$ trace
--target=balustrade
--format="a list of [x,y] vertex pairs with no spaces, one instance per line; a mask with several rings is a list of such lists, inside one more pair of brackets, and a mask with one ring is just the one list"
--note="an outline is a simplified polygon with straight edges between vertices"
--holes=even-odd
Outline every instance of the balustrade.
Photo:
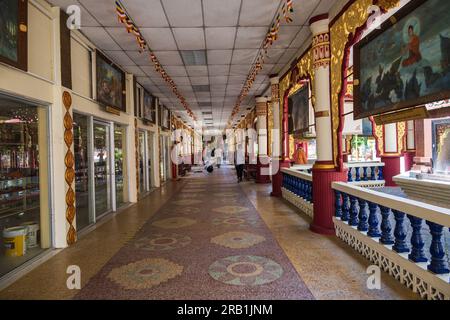
[[[370,190],[348,183],[336,182],[332,184],[335,192],[335,223],[338,235],[346,242],[353,235],[360,239],[365,236],[375,241],[363,242],[369,245],[378,243],[388,250],[393,255],[397,254],[400,259],[409,260],[411,265],[418,267],[421,272],[429,271],[430,276],[434,275],[437,279],[444,280],[444,290],[439,291],[441,295],[434,293],[436,297],[444,297],[449,298],[450,290],[449,279],[450,275],[448,254],[446,247],[445,231],[450,228],[450,209],[443,208]],[[426,290],[415,284],[409,286],[429,298],[433,293],[429,286],[437,284],[436,280],[431,280]],[[375,254],[365,254],[371,260],[375,259]],[[396,276],[393,270],[388,271],[399,279],[404,276]],[[386,268],[393,268],[393,262]],[[357,250],[364,254],[367,250]],[[344,224],[350,227],[343,228]],[[420,290],[428,292],[423,294]],[[339,234],[341,232],[347,235]],[[342,227],[339,223],[343,223]]]
[[348,171],[348,182],[358,182],[365,181],[363,182],[374,181],[384,181],[383,172],[383,168],[385,164],[380,162],[369,162],[365,163],[361,162],[362,163],[347,163]]

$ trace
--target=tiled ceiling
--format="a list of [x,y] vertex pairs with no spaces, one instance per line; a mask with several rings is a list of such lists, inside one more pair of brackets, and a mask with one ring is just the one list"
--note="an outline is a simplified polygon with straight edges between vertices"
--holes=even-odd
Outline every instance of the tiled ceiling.
[[[173,79],[182,94],[187,100],[198,119],[211,118],[215,129],[224,129],[253,62],[269,28],[284,0],[122,0],[122,3],[167,72]],[[97,46],[126,71],[135,74],[139,82],[166,105],[188,122],[191,120],[176,97],[153,67],[147,55],[138,53],[136,41],[117,20],[114,0],[51,0],[50,2],[65,9],[69,5],[78,4],[82,11],[82,19],[81,31]],[[263,69],[258,76],[249,94],[241,108],[244,114],[254,103],[254,97],[263,93],[269,85],[269,75],[279,73],[299,52],[304,43],[310,36],[308,21],[313,16],[328,12],[336,0],[294,0],[293,22],[289,24],[282,23],[278,39],[270,49]]]

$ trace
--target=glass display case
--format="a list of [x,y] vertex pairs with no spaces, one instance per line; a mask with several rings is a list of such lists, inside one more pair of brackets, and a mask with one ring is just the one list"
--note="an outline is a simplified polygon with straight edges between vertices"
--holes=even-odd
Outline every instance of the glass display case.
[[[50,229],[48,201],[41,193],[41,183],[47,183],[46,171],[47,173],[48,157],[46,151],[48,147],[46,130],[47,126],[46,109],[20,102],[15,100],[0,96],[0,240],[1,244],[0,255],[0,276],[7,273],[38,254],[50,246]],[[45,172],[40,172],[42,167]]]

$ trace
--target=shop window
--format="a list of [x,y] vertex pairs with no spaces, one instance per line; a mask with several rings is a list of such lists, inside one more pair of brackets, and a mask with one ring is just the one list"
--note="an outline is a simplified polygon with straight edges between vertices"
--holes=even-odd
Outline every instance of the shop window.
[[47,109],[17,100],[0,96],[0,239],[1,243],[0,256],[0,277],[41,253],[51,245],[49,194],[48,161]]
[[75,113],[73,117],[74,119],[74,143],[75,165],[76,180],[75,184],[76,188],[76,209],[77,229],[81,230],[94,222],[91,211],[90,204],[92,200],[90,200],[91,190],[91,179],[92,179],[90,171],[91,166],[88,147],[89,145],[89,122],[87,116],[80,115]]

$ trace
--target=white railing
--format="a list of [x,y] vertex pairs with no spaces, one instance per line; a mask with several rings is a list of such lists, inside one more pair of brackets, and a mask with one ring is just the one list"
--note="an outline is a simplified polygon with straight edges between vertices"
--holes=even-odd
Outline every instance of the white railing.
[[313,218],[313,201],[312,184],[313,178],[311,173],[304,172],[299,170],[295,168],[283,168],[281,171],[283,175],[282,195],[284,199],[285,199],[301,210],[303,212],[309,216]]
[[381,162],[352,162],[348,163],[345,163],[345,165],[348,169],[348,173],[347,182],[357,182],[359,185],[367,187],[384,187],[385,183],[383,175],[383,169],[385,164]]
[[446,248],[447,244],[443,238],[450,225],[450,210],[416,201],[382,193],[347,183],[335,182],[331,185],[335,191],[335,208],[336,212],[334,220],[336,231],[336,235],[363,255],[423,298],[432,299],[450,299],[450,273],[448,261],[449,257]]

